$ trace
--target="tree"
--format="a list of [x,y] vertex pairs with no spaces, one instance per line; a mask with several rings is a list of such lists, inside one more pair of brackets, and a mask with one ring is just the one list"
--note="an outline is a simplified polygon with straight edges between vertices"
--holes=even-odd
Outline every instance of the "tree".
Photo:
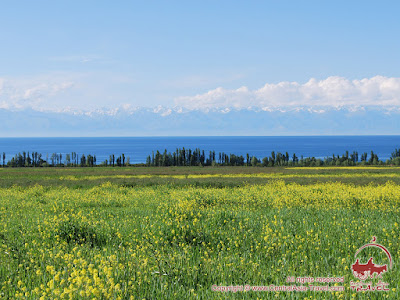
[[298,163],[298,159],[295,153],[293,153],[292,160],[293,160],[293,164],[297,164]]
[[160,152],[158,150],[156,151],[155,160],[155,166],[161,166],[161,163],[162,161]]
[[55,166],[56,158],[56,153],[53,153],[50,158],[53,166]]
[[73,166],[76,166],[76,154],[77,153],[73,152],[71,154],[71,162]]
[[70,153],[66,154],[65,163],[68,167],[69,166],[71,162],[70,154],[68,154]]
[[29,152],[27,154],[25,165],[26,167],[30,167],[32,162],[31,159]]
[[165,150],[162,156],[162,164],[163,166],[167,166],[169,165],[168,160],[167,150],[165,148]]
[[83,167],[86,165],[86,158],[84,154],[82,154],[81,161],[80,162],[80,166]]
[[275,153],[273,150],[271,153],[271,157],[270,161],[272,162],[272,166],[274,166],[275,162]]
[[254,155],[251,160],[251,165],[254,167],[257,165],[258,161],[256,157]]
[[374,160],[374,153],[375,152],[371,151],[371,156],[368,162],[369,164],[373,164]]
[[86,162],[87,166],[92,167],[94,166],[94,156],[90,155],[89,153],[86,159]]

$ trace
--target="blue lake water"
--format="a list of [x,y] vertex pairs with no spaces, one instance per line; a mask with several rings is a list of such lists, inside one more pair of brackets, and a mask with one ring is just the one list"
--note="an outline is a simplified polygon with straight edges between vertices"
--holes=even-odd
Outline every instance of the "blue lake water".
[[336,154],[342,155],[347,149],[350,153],[357,150],[360,157],[362,152],[367,152],[369,156],[371,150],[378,154],[380,160],[387,160],[395,148],[400,148],[400,136],[305,136],[231,137],[212,137],[119,137],[67,138],[0,138],[0,153],[6,152],[6,161],[19,152],[41,152],[45,160],[47,153],[50,157],[52,153],[62,153],[64,159],[66,153],[76,152],[79,157],[83,154],[95,154],[98,164],[109,158],[110,153],[118,156],[123,153],[130,158],[130,163],[143,163],[151,152],[156,150],[172,152],[179,148],[193,149],[198,148],[207,152],[211,150],[245,156],[248,153],[259,158],[270,156],[271,151],[293,154],[294,152],[298,156],[322,158]]

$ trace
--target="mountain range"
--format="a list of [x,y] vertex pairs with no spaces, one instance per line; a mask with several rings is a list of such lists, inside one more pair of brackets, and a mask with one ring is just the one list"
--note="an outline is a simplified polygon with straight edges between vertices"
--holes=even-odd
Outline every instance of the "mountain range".
[[252,135],[263,135],[267,136],[282,135],[363,135],[400,134],[400,110],[397,106],[391,108],[374,106],[360,107],[274,107],[235,109],[230,107],[209,109],[191,109],[180,107],[171,108],[159,106],[152,108],[143,108],[124,106],[113,109],[100,109],[89,111],[67,109],[56,111],[50,111],[29,109],[17,110],[0,109],[0,117],[1,123],[0,136],[4,137],[57,136],[171,136]]

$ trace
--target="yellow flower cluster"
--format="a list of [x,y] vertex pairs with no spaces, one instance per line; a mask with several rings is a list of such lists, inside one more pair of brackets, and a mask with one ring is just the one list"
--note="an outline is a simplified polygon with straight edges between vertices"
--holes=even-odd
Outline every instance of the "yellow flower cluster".
[[[154,178],[169,179],[195,179],[218,178],[261,178],[279,180],[279,179],[296,178],[310,178],[319,179],[329,178],[337,180],[343,178],[368,178],[372,180],[376,178],[400,178],[400,173],[396,172],[378,173],[363,172],[353,173],[342,172],[338,173],[315,174],[301,173],[278,173],[255,173],[249,174],[245,173],[227,174],[209,174],[165,175],[160,174],[156,175],[123,175],[119,174],[113,175],[96,175],[76,176],[72,175],[64,176],[60,176],[58,179],[62,181],[78,181],[82,180],[89,181],[112,179],[150,179]],[[306,170],[312,168],[288,168],[286,169]],[[326,167],[325,170],[335,170],[335,169]],[[352,167],[351,169],[357,170],[357,167]],[[361,169],[366,169],[365,167]]]
[[[379,243],[388,247],[396,264],[400,258],[400,187],[391,182],[381,185],[369,185],[359,186],[341,183],[319,183],[304,185],[277,180],[266,184],[216,188],[207,187],[162,185],[126,187],[108,183],[93,187],[73,188],[54,186],[43,186],[0,188],[0,299],[185,299],[189,298],[212,299],[228,296],[211,290],[211,285],[285,285],[287,276],[306,277],[325,277],[344,276],[346,291],[341,293],[316,294],[312,292],[301,294],[274,293],[256,294],[252,292],[238,295],[239,298],[277,298],[352,298],[352,292],[349,288],[349,281],[354,279],[350,269],[356,250],[376,235]],[[381,297],[399,298],[400,268],[395,268],[381,278],[390,284],[390,292],[385,294],[370,294],[368,298]],[[361,258],[371,255],[385,263],[385,256],[377,250],[368,250]]]

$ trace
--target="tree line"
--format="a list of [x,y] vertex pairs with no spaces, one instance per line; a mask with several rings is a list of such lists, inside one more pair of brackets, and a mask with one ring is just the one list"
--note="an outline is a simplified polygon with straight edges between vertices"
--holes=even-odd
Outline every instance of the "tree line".
[[[7,161],[5,151],[0,156],[0,166],[5,167],[93,167],[97,165],[97,160],[96,155],[88,154],[87,155],[83,154],[80,157],[76,152],[66,153],[64,157],[62,153],[53,153],[49,156],[47,153],[45,158],[41,153],[35,152],[30,153],[25,151],[17,154]],[[118,166],[129,165],[129,159],[130,158],[126,159],[124,154],[117,157],[113,154],[112,154],[109,161],[107,160],[101,164],[107,166]]]
[[[391,153],[391,157],[385,161],[380,160],[377,154],[372,151],[369,153],[365,152],[360,154],[356,151],[351,152],[347,151],[341,155],[334,155],[323,158],[297,156],[294,152],[291,156],[288,152],[283,153],[272,151],[270,156],[260,158],[246,154],[246,156],[241,155],[229,154],[222,152],[208,151],[207,153],[199,148],[193,149],[187,149],[183,148],[178,148],[172,153],[165,150],[163,152],[157,151],[148,156],[145,164],[138,164],[140,165],[161,167],[162,166],[261,166],[265,167],[284,166],[297,167],[340,166],[373,165],[400,165],[400,148]],[[79,156],[75,151],[64,155],[61,153],[53,153],[45,157],[39,152],[25,152],[19,153],[7,160],[5,152],[0,155],[0,166],[3,167],[93,167],[98,165],[109,167],[122,167],[131,165],[130,158],[122,154],[118,156],[114,154],[109,155],[109,158],[98,164],[96,155],[88,154]]]
[[283,166],[300,166],[304,167],[323,166],[344,166],[367,165],[377,165],[390,164],[400,165],[400,149],[393,152],[390,158],[385,162],[381,161],[376,153],[372,151],[369,153],[365,152],[360,155],[355,150],[351,153],[348,151],[341,155],[332,155],[323,159],[312,157],[297,156],[294,152],[291,156],[288,152],[283,153],[272,151],[270,156],[260,158],[246,154],[246,158],[242,155],[228,154],[220,151],[217,155],[215,151],[210,151],[206,154],[204,150],[196,149],[177,148],[172,154],[166,150],[162,153],[158,150],[147,157],[146,162],[147,166],[238,166],[262,166],[266,167]]

